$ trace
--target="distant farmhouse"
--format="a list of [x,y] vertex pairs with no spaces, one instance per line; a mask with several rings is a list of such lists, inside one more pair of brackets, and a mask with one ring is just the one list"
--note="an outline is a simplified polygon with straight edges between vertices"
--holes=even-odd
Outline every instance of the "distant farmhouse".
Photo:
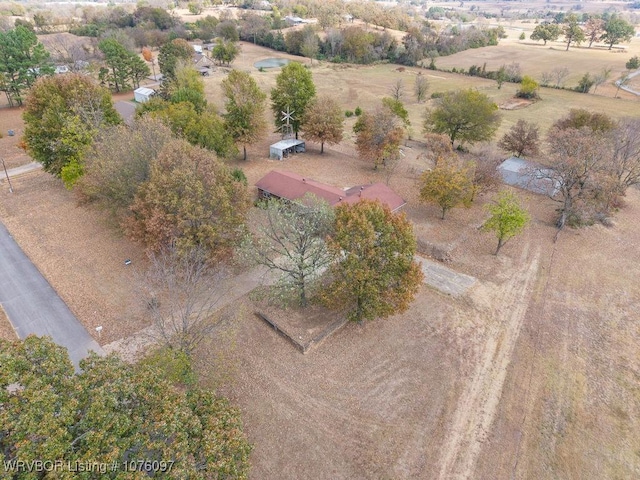
[[332,206],[336,206],[346,203],[353,204],[363,199],[376,200],[388,206],[392,212],[399,211],[407,202],[383,183],[368,184],[355,186],[345,190],[306,178],[293,172],[274,170],[266,175],[256,183],[260,198],[267,199],[273,197],[293,201],[300,199],[306,194],[311,194],[326,201]]

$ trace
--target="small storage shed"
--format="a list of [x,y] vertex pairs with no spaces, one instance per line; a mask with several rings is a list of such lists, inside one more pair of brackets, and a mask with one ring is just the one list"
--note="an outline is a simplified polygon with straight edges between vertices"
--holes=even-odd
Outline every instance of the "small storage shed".
[[305,142],[301,140],[293,139],[284,139],[270,146],[270,158],[273,159],[282,160],[292,154],[298,153],[305,152]]
[[148,101],[155,93],[156,92],[152,89],[145,87],[139,87],[138,89],[134,90],[134,98],[136,102],[140,103],[144,103]]
[[534,193],[552,196],[557,192],[557,187],[551,179],[553,177],[551,170],[540,166],[536,164],[520,158],[512,156],[504,161],[497,167],[504,183],[530,191]]

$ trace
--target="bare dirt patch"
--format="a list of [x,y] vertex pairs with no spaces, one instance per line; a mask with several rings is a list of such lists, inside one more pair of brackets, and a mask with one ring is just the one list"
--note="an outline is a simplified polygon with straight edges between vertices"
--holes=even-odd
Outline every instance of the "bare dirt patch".
[[316,305],[309,306],[305,308],[291,307],[285,309],[270,305],[265,300],[257,304],[256,316],[270,325],[285,338],[291,342],[293,347],[305,353],[317,347],[346,324],[344,316],[337,312],[332,312]]
[[525,99],[514,98],[510,100],[501,104],[500,104],[499,108],[503,110],[515,110],[525,108],[529,106],[535,102]]

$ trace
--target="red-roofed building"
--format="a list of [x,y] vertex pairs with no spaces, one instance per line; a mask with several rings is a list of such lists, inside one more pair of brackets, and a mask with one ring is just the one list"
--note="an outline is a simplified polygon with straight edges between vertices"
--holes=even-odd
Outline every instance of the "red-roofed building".
[[344,190],[309,179],[292,172],[273,170],[266,175],[256,183],[261,198],[275,197],[292,201],[302,198],[305,194],[310,193],[326,201],[332,206],[336,206],[342,203],[356,203],[362,199],[377,200],[386,205],[393,211],[397,211],[406,204],[405,200],[383,183],[370,184],[357,186]]

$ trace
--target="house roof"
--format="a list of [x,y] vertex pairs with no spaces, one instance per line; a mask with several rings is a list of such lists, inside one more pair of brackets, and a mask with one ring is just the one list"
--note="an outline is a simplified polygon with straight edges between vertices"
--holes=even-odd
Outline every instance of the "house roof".
[[389,206],[392,212],[405,205],[406,201],[385,184],[381,183],[374,183],[376,184],[371,184],[356,186],[346,190],[346,196],[342,201],[346,203],[355,203],[362,199],[377,200]]
[[295,173],[286,171],[273,170],[266,175],[255,184],[261,190],[278,197],[290,200],[296,200],[303,197],[306,193],[311,193],[333,205],[338,202],[345,196],[345,192],[339,188],[327,185],[301,176]]
[[155,90],[145,87],[140,87],[135,90],[134,89],[134,93],[145,95],[149,96],[154,94],[155,92]]
[[305,194],[310,193],[326,201],[333,206],[343,203],[356,203],[362,199],[377,200],[386,204],[393,212],[406,204],[405,200],[383,183],[360,185],[345,190],[312,180],[292,172],[273,170],[257,182],[256,186],[261,190],[278,197],[290,200],[295,200],[302,198]]

